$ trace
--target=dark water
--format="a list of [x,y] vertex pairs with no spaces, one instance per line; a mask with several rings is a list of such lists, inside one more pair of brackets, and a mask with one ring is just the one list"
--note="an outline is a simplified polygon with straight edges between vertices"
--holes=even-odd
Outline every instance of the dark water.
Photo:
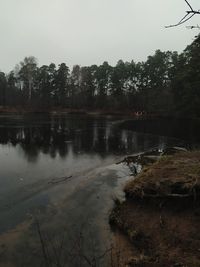
[[[94,247],[93,243],[87,240],[94,240],[98,249],[102,248],[102,243],[109,243],[108,236],[110,232],[108,222],[108,216],[113,204],[112,198],[114,194],[121,194],[121,188],[129,176],[129,170],[124,166],[118,166],[114,163],[126,155],[145,151],[154,148],[163,148],[167,146],[191,146],[193,139],[180,137],[174,132],[174,139],[172,123],[164,126],[170,129],[170,138],[164,132],[157,134],[155,128],[151,131],[142,131],[140,121],[137,132],[137,125],[132,122],[126,123],[126,130],[118,125],[126,118],[69,115],[55,116],[34,115],[24,116],[17,115],[13,116],[0,115],[0,233],[10,235],[15,228],[29,218],[39,218],[42,229],[51,236],[59,236],[66,231],[68,236],[65,246],[70,247],[76,235],[82,231],[87,238],[85,246],[87,252],[91,250],[90,246]],[[0,244],[8,249],[4,253],[0,251],[0,266],[4,266],[8,262],[15,262],[15,266],[37,266],[38,262],[32,259],[36,259],[30,252],[40,245],[33,238],[38,234],[33,223],[31,227],[27,232],[26,247],[20,239],[16,244],[16,248],[10,258],[6,253],[10,248],[0,236]],[[72,177],[61,183],[55,183],[51,181],[60,181],[65,177]],[[78,266],[76,262],[71,262],[68,266]],[[186,125],[181,125],[183,132]],[[24,258],[25,251],[29,257]]]
[[155,118],[153,119],[139,119],[134,121],[130,120],[125,121],[120,125],[124,129],[128,129],[134,131],[136,131],[142,133],[154,134],[162,136],[166,136],[180,139],[185,140],[185,145],[189,147],[194,148],[196,147],[199,148],[200,140],[200,120],[198,119],[173,119],[167,118],[163,119]]

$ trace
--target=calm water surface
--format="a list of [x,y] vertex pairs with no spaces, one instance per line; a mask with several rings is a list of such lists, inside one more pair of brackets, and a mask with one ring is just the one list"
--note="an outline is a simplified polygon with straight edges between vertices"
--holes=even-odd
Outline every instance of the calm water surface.
[[[54,116],[36,115],[21,116],[0,115],[0,248],[0,267],[14,262],[14,266],[39,266],[40,257],[32,255],[33,251],[41,250],[39,239],[37,235],[37,229],[33,222],[29,228],[18,230],[19,226],[28,221],[39,220],[41,227],[45,234],[57,240],[66,233],[65,248],[71,248],[73,241],[82,231],[85,237],[84,248],[86,253],[90,253],[94,247],[94,241],[98,251],[110,246],[111,234],[108,222],[108,215],[113,204],[112,196],[117,195],[123,197],[121,189],[125,182],[129,177],[129,171],[126,166],[114,164],[126,155],[145,151],[154,148],[163,148],[167,146],[188,146],[189,140],[185,141],[181,138],[167,137],[163,135],[143,133],[140,129],[137,133],[137,128],[131,131],[118,126],[125,118],[71,115]],[[67,266],[79,266],[75,259],[65,259],[71,261]],[[23,239],[21,236],[13,238],[13,231],[23,232]],[[64,177],[71,177],[70,179],[57,183]],[[25,252],[28,256],[24,257]]]

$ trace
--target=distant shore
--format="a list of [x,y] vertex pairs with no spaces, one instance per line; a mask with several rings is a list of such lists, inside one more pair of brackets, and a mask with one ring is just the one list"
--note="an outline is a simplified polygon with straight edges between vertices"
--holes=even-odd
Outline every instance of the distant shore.
[[0,114],[3,113],[18,113],[22,114],[31,113],[39,113],[60,114],[78,114],[105,115],[124,115],[137,118],[150,117],[173,117],[168,114],[164,114],[148,113],[144,111],[137,111],[129,109],[124,109],[104,108],[95,109],[91,108],[71,108],[53,107],[49,108],[41,107],[34,107],[26,105],[24,106],[0,106]]
[[86,109],[64,108],[56,108],[58,107],[52,108],[41,108],[23,107],[20,106],[16,107],[6,107],[0,106],[0,114],[3,113],[17,113],[21,114],[32,113],[40,113],[59,114],[89,114],[93,115],[97,114],[102,115],[124,115],[135,116],[134,112],[129,110],[123,110],[103,109]]
[[[0,114],[4,114],[2,113],[9,114],[42,114],[63,115],[61,114],[87,115],[118,116],[125,116],[130,118],[131,119],[165,119],[184,119],[200,121],[200,117],[194,117],[189,114],[186,116],[178,116],[177,114],[159,113],[151,113],[143,111],[137,111],[129,109],[124,109],[104,108],[100,109],[86,108],[69,108],[53,107],[49,108],[33,107],[26,105],[28,106],[0,106]],[[129,122],[127,122],[122,126],[126,128],[126,124]]]

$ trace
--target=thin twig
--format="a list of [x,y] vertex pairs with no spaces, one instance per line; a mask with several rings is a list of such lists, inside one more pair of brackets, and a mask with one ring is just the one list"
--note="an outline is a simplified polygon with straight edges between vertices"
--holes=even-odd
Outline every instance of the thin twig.
[[193,10],[193,8],[192,7],[187,0],[185,0],[185,1],[190,8],[192,12]]
[[36,218],[36,221],[37,231],[39,235],[40,241],[42,248],[43,255],[45,262],[46,267],[50,267],[50,264],[48,254],[46,250],[46,247],[41,231],[39,222]]

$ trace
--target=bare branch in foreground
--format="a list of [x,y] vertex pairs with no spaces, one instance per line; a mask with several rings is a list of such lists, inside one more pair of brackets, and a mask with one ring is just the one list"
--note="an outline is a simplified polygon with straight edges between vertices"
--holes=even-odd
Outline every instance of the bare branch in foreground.
[[199,15],[200,15],[200,11],[198,10],[194,10],[190,4],[187,0],[185,0],[186,4],[189,6],[190,10],[188,11],[186,11],[186,15],[177,23],[172,25],[165,26],[165,28],[167,28],[176,27],[181,25],[185,23],[190,20],[193,16],[198,14]]

